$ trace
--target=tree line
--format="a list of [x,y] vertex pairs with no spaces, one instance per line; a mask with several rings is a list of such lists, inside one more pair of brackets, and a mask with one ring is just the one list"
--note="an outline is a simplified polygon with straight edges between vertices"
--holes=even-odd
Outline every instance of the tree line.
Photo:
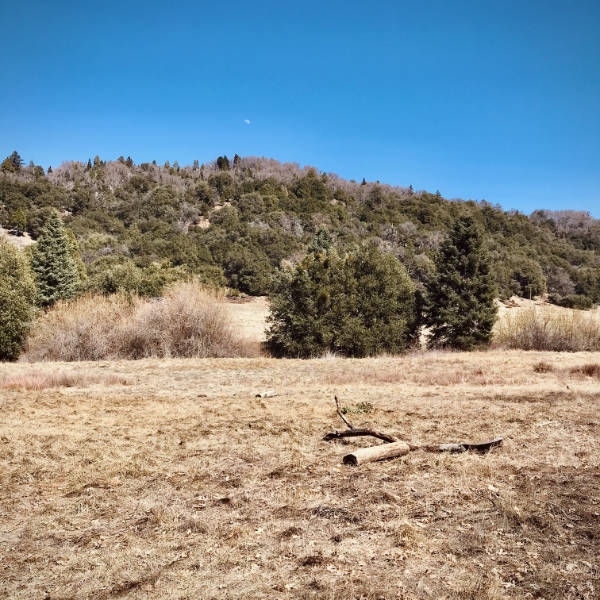
[[[456,222],[436,257],[436,272],[419,291],[399,259],[371,245],[362,245],[351,251],[340,252],[326,228],[320,229],[311,241],[306,256],[296,265],[282,269],[272,287],[267,346],[273,355],[305,358],[331,352],[347,356],[362,357],[384,353],[400,353],[417,346],[423,324],[430,328],[428,346],[469,350],[488,344],[496,315],[495,290],[488,257],[480,230],[471,217],[461,217]],[[87,275],[73,234],[65,228],[58,211],[50,214],[33,248],[24,253],[5,242],[0,242],[0,360],[17,359],[37,312],[50,307],[60,300],[71,300],[82,292]]]

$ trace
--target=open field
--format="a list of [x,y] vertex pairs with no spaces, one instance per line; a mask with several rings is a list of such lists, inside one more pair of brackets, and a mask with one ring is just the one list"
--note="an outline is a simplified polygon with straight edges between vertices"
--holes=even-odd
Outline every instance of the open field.
[[[251,341],[258,341],[262,342],[266,340],[265,329],[269,306],[267,297],[249,297],[242,300],[229,301],[226,305],[235,330],[243,337]],[[505,302],[498,302],[499,309],[498,314],[499,318],[496,326],[497,330],[507,323],[507,321],[525,313],[529,313],[534,309],[543,318],[552,320],[563,318],[568,320],[574,313],[576,317],[590,318],[600,322],[600,308],[588,311],[575,311],[540,301],[515,297]],[[423,337],[423,345],[425,341]]]
[[264,342],[266,338],[265,330],[267,317],[269,310],[268,298],[264,296],[260,297],[250,297],[238,300],[231,300],[226,305],[234,330],[240,333],[242,337],[252,341],[257,341]]
[[[597,369],[578,366],[600,364],[600,353],[577,354],[491,352],[466,354],[436,353],[362,360],[327,359],[308,361],[260,359],[153,360],[82,363],[1,364],[0,369],[0,597],[64,599],[147,598],[328,598],[332,599],[377,598],[597,598],[600,591],[600,460],[598,456],[600,382]],[[341,427],[331,398],[337,393],[355,424],[370,423],[414,443],[485,440],[502,434],[505,444],[487,455],[411,453],[401,459],[355,467],[340,465],[342,454],[369,441],[323,442],[323,433]],[[275,398],[257,399],[254,393],[271,388],[279,393]]]

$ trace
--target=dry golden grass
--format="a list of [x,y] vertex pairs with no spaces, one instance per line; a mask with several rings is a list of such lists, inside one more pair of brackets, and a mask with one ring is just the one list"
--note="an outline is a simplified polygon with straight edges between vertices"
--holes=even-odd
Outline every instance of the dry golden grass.
[[[600,364],[600,353],[563,354],[513,351],[462,354],[438,353],[360,360],[184,359],[48,364],[50,370],[129,379],[129,386],[96,385],[41,390],[0,390],[0,461],[0,597],[69,599],[148,598],[158,599],[237,598],[416,599],[597,598],[600,590],[600,460],[597,453],[599,381],[585,365]],[[369,441],[323,442],[322,434],[340,426],[331,400],[335,392],[346,407],[372,404],[372,410],[348,415],[358,424],[369,423],[415,443],[480,440],[504,435],[505,444],[487,455],[411,453],[400,459],[357,467],[340,465],[342,454]],[[21,363],[0,365],[5,377],[25,377],[40,366]],[[279,394],[272,399],[255,398],[255,393],[273,387]],[[542,373],[535,368],[540,362],[550,367]]]
[[600,314],[598,310],[589,311],[573,310],[544,304],[506,310],[501,310],[499,318],[494,329],[494,344],[500,347],[527,350],[575,351],[600,351]]
[[266,341],[266,321],[269,311],[269,303],[267,297],[250,297],[241,299],[230,299],[226,306],[233,328],[237,331],[246,339],[262,342]]
[[33,369],[26,372],[15,374],[10,374],[0,373],[0,390],[43,390],[48,388],[67,387],[87,387],[94,384],[113,385],[118,384],[127,385],[128,381],[127,378],[118,376],[113,374],[107,374],[97,373],[91,374],[82,369],[75,372],[55,371]]

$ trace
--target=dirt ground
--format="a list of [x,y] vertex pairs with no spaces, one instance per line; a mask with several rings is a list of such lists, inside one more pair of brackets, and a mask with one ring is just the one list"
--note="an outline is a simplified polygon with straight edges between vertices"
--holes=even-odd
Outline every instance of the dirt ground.
[[[293,360],[253,359],[201,360],[157,360],[56,364],[0,364],[0,597],[62,599],[152,598],[156,599],[241,598],[411,599],[432,598],[497,599],[505,598],[590,599],[600,596],[600,461],[598,457],[600,380],[592,365],[600,364],[600,354],[486,352],[413,354],[402,358]],[[322,441],[324,433],[343,427],[332,402],[336,393],[355,425],[370,424],[413,443],[481,441],[503,435],[505,444],[486,455],[413,452],[399,459],[353,467],[340,464],[344,453],[376,440]],[[255,393],[274,388],[279,395],[261,400]]]

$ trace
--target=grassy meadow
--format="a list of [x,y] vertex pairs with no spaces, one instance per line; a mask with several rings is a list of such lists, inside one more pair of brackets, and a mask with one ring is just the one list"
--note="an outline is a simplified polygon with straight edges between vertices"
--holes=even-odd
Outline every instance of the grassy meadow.
[[[119,598],[327,598],[331,599],[450,598],[597,598],[599,591],[600,461],[597,454],[600,353],[492,351],[475,353],[417,353],[405,356],[355,360],[332,357],[307,361],[263,359],[156,359],[62,363],[14,363],[1,365],[0,402],[3,417],[0,424],[0,596],[8,598],[96,599]],[[399,459],[353,467],[341,465],[341,457],[353,448],[376,443],[363,438],[324,443],[323,434],[344,427],[334,411],[333,394],[337,394],[355,425],[369,424],[416,444],[486,440],[503,435],[505,444],[486,455],[413,452]],[[276,397],[262,399],[255,396],[268,388],[277,391]]]

